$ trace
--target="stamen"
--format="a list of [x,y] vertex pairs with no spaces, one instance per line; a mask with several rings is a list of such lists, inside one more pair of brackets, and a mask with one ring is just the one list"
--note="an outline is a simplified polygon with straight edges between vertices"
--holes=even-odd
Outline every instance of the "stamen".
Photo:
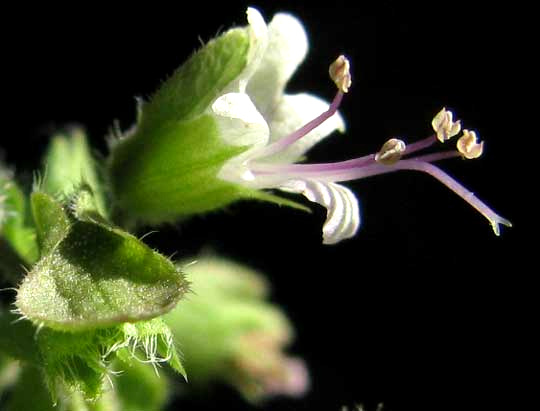
[[[351,85],[350,67],[347,58],[340,56],[329,67],[329,75],[339,89],[327,110],[292,133],[263,148],[257,150],[243,165],[246,171],[242,177],[243,182],[254,188],[278,188],[286,191],[290,188],[287,184],[307,181],[316,184],[332,183],[362,179],[366,177],[403,170],[421,171],[430,175],[438,180],[468,203],[489,221],[496,235],[500,234],[500,225],[512,226],[510,222],[497,214],[471,192],[442,170],[435,166],[431,162],[457,157],[461,155],[467,158],[476,158],[482,154],[483,143],[478,143],[476,135],[473,131],[465,130],[463,135],[457,142],[457,151],[448,151],[423,155],[411,158],[401,159],[406,156],[429,147],[438,140],[444,142],[461,132],[461,121],[453,121],[453,114],[444,108],[433,118],[432,124],[435,134],[407,146],[402,140],[394,138],[387,141],[377,153],[341,162],[321,164],[286,164],[257,161],[282,151],[302,138],[336,113],[344,95]],[[323,204],[330,210],[331,201],[312,199],[308,196],[310,200]],[[323,193],[327,191],[318,190]]]
[[358,168],[375,164],[375,154],[372,154],[354,159],[338,162],[329,163],[301,164],[289,164],[263,163],[254,162],[250,164],[250,170],[258,177],[259,175],[279,173],[291,174],[302,173],[314,173],[318,174],[322,172],[338,172],[354,168]]
[[[335,163],[325,164],[318,164],[266,165],[264,171],[258,167],[256,172],[258,180],[262,182],[267,178],[269,182],[276,174],[280,175],[280,179],[287,177],[294,179],[311,179],[319,181],[334,182],[350,181],[401,170],[411,170],[424,172],[434,177],[462,198],[485,217],[490,223],[496,235],[500,234],[499,224],[511,227],[511,223],[493,211],[473,194],[449,175],[429,162],[456,157],[460,155],[456,150],[439,153],[435,153],[410,159],[401,160],[392,165],[386,165],[375,162],[374,155],[371,155],[371,160],[367,157]],[[359,165],[361,159],[364,165]]]
[[335,83],[338,88],[338,91],[327,111],[326,111],[297,130],[260,150],[257,154],[257,158],[267,157],[283,150],[309,133],[335,114],[342,100],[344,93],[348,92],[348,89],[351,85],[350,65],[348,60],[342,54],[330,65],[329,72],[330,77]]
[[[257,178],[262,175],[277,174],[289,174],[298,177],[315,177],[324,179],[330,181],[347,181],[355,178],[344,177],[350,170],[357,169],[370,170],[372,165],[378,165],[376,159],[377,153],[368,155],[349,160],[329,163],[293,164],[262,163],[254,162],[250,164],[250,170],[253,174],[253,178]],[[418,161],[433,162],[458,157],[461,155],[456,151],[446,151],[415,157],[413,159]],[[410,146],[406,146],[407,153]],[[368,173],[365,177],[372,175]]]
[[344,93],[347,93],[352,83],[350,72],[350,64],[348,60],[345,56],[341,55],[329,66],[329,73],[330,77],[335,83],[338,89]]

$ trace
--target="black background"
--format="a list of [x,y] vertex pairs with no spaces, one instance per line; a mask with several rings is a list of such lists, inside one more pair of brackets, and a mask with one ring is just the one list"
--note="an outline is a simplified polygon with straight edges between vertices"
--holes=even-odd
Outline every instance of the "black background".
[[[421,5],[408,2],[380,1],[377,6],[333,1],[324,7],[305,2],[272,2],[256,4],[268,21],[276,11],[289,10],[305,22],[311,44],[310,54],[289,86],[291,92],[306,91],[331,99],[335,89],[327,78],[327,65],[341,52],[351,57],[354,84],[341,109],[348,123],[348,134],[332,137],[313,150],[310,158],[320,161],[341,160],[373,152],[389,137],[397,136],[409,141],[429,135],[431,117],[445,105],[486,141],[485,155],[477,161],[452,160],[441,166],[516,225],[497,238],[484,218],[447,189],[429,177],[412,172],[370,178],[348,184],[358,195],[363,222],[357,237],[336,246],[322,246],[320,236],[325,211],[315,206],[312,215],[268,205],[245,203],[171,227],[165,227],[147,240],[167,254],[177,251],[178,258],[191,256],[207,248],[267,272],[273,283],[273,299],[287,310],[299,333],[292,350],[306,359],[311,369],[312,389],[306,399],[272,401],[260,409],[299,410],[337,410],[342,406],[363,403],[371,410],[381,401],[387,410],[468,410],[517,409],[533,381],[526,377],[529,364],[532,271],[517,253],[525,246],[521,229],[531,223],[523,208],[525,174],[519,166],[523,159],[534,162],[534,143],[522,143],[512,111],[524,102],[516,97],[523,87],[520,70],[523,12],[517,7],[473,6],[474,2]],[[147,96],[203,41],[232,26],[245,24],[245,3],[168,5],[155,2],[141,6],[110,7],[79,3],[59,9],[6,10],[3,14],[2,137],[5,160],[23,173],[37,167],[49,134],[71,122],[84,125],[96,147],[105,152],[104,137],[116,118],[125,129],[134,121],[135,96]],[[178,401],[172,409],[251,409],[233,392],[222,386],[210,397]]]

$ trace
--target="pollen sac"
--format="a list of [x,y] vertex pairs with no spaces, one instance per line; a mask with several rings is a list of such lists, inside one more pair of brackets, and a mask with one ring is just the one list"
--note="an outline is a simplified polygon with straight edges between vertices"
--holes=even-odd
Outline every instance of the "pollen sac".
[[347,93],[352,83],[350,72],[350,64],[348,60],[345,56],[341,55],[329,66],[329,73],[330,77],[335,83],[339,90],[344,93]]
[[432,119],[432,126],[437,135],[437,139],[441,142],[448,140],[459,133],[461,129],[461,123],[459,120],[455,122],[453,120],[453,113],[444,108]]
[[383,144],[381,148],[375,155],[375,160],[379,163],[386,165],[390,165],[394,164],[399,161],[402,155],[406,148],[405,143],[401,140],[396,138],[392,138]]
[[475,132],[467,130],[463,130],[463,136],[458,139],[457,145],[457,149],[465,158],[470,159],[474,159],[480,157],[483,151],[483,142],[478,142],[477,136]]

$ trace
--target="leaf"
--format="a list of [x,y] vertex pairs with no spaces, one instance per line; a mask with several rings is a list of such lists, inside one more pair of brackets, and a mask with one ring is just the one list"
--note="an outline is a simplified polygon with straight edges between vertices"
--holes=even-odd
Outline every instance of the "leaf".
[[168,259],[151,249],[135,237],[102,221],[81,221],[67,215],[61,206],[45,193],[33,193],[32,202],[43,256],[32,268],[19,287],[16,304],[21,313],[35,323],[59,330],[76,331],[153,318],[171,310],[187,291],[187,283],[182,273]]

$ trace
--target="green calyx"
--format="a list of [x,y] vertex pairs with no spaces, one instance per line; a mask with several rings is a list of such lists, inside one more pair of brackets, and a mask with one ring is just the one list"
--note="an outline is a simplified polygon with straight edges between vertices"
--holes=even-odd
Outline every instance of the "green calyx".
[[167,362],[175,372],[187,377],[172,339],[172,333],[164,322],[158,318],[148,321],[144,321],[133,324],[128,323],[113,327],[72,333],[56,331],[49,328],[44,329],[37,335],[37,341],[42,359],[46,383],[54,399],[62,388],[75,392],[81,392],[85,398],[91,400],[96,399],[103,393],[106,376],[112,377],[113,373],[108,365],[116,358],[121,369],[137,368],[140,364],[144,364],[156,367]]
[[[123,410],[160,409],[167,396],[166,377],[157,377],[157,367],[166,363],[175,371],[187,378],[170,329],[161,318],[117,325],[111,327],[73,332],[58,331],[48,327],[36,329],[29,321],[17,321],[17,316],[0,308],[0,394],[3,387],[15,384],[17,388],[25,385],[25,375],[32,372],[34,383],[39,387],[44,409],[48,409],[58,402],[60,409],[77,410],[94,410],[93,404],[117,404],[117,407],[104,409]],[[16,390],[8,403],[8,410],[20,410],[33,409],[25,396]],[[12,358],[24,369],[22,375],[10,366]],[[119,392],[109,390],[111,382],[118,388]],[[115,370],[122,370],[121,376],[113,382],[116,375]],[[0,409],[4,405],[0,399]]]
[[222,207],[244,196],[248,190],[238,185],[226,182],[216,177],[221,167],[227,160],[244,150],[228,146],[222,142],[214,121],[210,115],[204,115],[192,120],[179,122],[172,126],[157,131],[160,139],[150,144],[146,139],[137,135],[127,139],[115,152],[114,160],[119,153],[124,153],[127,160],[121,164],[115,163],[112,169],[116,206],[131,219],[151,224],[173,221],[181,217]]
[[232,147],[224,143],[213,117],[209,112],[209,106],[240,75],[247,65],[250,40],[246,29],[234,29],[211,41],[195,54],[168,79],[149,101],[140,103],[138,122],[130,134],[115,143],[108,163],[116,209],[116,218],[124,224],[134,221],[153,224],[172,221],[192,214],[205,212],[220,208],[239,199],[258,196],[254,191],[219,179],[216,175],[226,161],[244,151],[246,147]]

